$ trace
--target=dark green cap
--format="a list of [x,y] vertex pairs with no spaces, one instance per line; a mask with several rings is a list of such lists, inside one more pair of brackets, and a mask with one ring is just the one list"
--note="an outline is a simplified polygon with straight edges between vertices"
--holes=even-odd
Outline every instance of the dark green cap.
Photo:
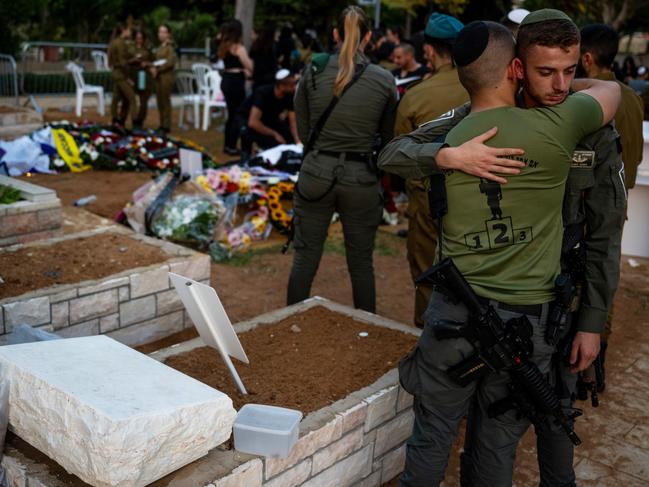
[[542,22],[554,20],[567,20],[574,23],[572,19],[565,13],[559,10],[546,8],[529,13],[523,20],[520,24],[521,27],[532,24]]

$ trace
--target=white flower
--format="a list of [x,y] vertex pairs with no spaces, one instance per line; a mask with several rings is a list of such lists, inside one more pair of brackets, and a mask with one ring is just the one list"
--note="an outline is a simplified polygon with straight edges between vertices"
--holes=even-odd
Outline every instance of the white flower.
[[171,148],[173,147],[173,143],[169,141],[168,143],[167,141],[167,147]]
[[122,167],[126,165],[126,161],[122,160],[118,161],[116,165],[119,167]]
[[55,158],[53,161],[54,165],[57,167],[61,167],[65,165],[65,162],[60,158]]
[[90,153],[90,157],[92,161],[95,161],[99,156],[99,155],[98,151],[94,150],[93,149]]
[[161,161],[166,165],[168,165],[170,161],[169,160],[168,158],[165,158]]
[[183,209],[182,213],[183,223],[189,223],[194,220],[197,216],[198,215],[198,211],[194,208],[190,207]]
[[106,140],[104,138],[100,136],[101,137],[98,137],[95,141],[95,143],[100,144]]
[[147,153],[147,149],[145,147],[141,147],[140,149],[140,153],[144,154]]

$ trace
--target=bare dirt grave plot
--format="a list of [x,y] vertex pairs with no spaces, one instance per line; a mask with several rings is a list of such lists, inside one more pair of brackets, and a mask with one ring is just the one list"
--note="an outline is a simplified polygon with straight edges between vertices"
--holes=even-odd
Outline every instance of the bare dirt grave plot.
[[70,206],[79,199],[91,195],[95,195],[97,199],[82,208],[112,221],[131,199],[132,193],[138,188],[152,179],[154,172],[134,172],[100,171],[89,170],[81,173],[62,173],[54,175],[44,174],[34,174],[19,178],[35,184],[55,190],[63,205]]
[[0,252],[0,274],[5,282],[0,287],[0,299],[19,295],[34,290],[61,284],[77,283],[81,281],[99,279],[131,268],[142,267],[167,260],[169,256],[160,249],[121,235],[110,233],[104,233],[99,235],[62,241],[48,246],[32,246],[13,251]]
[[[300,410],[305,414],[330,404],[375,381],[385,373],[396,366],[397,362],[416,342],[415,336],[361,322],[322,307],[315,307],[269,326],[262,326],[240,334],[239,338],[250,362],[245,364],[239,362],[235,365],[248,392],[247,397],[239,393],[218,353],[213,348],[203,347],[168,358],[166,364],[229,395],[233,399],[235,410],[249,402],[276,405]],[[365,331],[367,336],[358,336]]]

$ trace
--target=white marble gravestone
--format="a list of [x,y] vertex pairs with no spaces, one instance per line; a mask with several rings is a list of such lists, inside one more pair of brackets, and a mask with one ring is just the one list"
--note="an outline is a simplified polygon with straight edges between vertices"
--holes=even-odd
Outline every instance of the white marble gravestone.
[[208,451],[229,438],[236,413],[228,396],[105,336],[93,336],[0,347],[0,367],[4,373],[0,380],[10,380],[10,427],[19,436],[52,458],[67,470],[93,486],[144,486],[205,455]]

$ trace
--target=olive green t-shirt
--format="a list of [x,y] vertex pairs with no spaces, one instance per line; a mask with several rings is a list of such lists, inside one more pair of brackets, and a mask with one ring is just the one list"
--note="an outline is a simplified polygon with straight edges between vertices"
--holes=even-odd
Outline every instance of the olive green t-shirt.
[[443,222],[443,252],[445,257],[451,257],[477,293],[481,296],[511,304],[538,304],[553,300],[554,281],[560,270],[560,255],[563,231],[561,210],[566,181],[576,143],[585,135],[598,129],[602,121],[602,111],[598,102],[587,94],[574,94],[558,106],[530,109],[502,107],[472,113],[449,132],[446,141],[450,146],[457,146],[495,126],[499,127],[498,134],[486,143],[494,147],[522,147],[526,153],[518,159],[526,163],[519,176],[509,177],[507,185],[501,185],[457,171],[447,174],[446,181],[449,211]]

